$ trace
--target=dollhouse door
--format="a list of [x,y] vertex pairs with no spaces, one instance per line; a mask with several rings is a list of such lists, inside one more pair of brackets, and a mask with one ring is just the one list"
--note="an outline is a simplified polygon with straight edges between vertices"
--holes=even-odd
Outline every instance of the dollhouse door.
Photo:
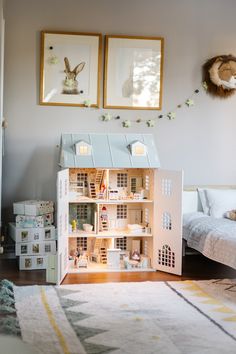
[[58,256],[57,263],[57,283],[60,284],[68,271],[68,233],[69,215],[68,217],[69,211],[69,171],[70,170],[66,169],[59,172],[57,178],[57,226],[58,244],[57,242],[58,247],[57,258]]
[[155,171],[155,181],[154,192],[155,196],[154,200],[154,213],[153,217],[154,221],[153,236],[153,265],[155,269],[174,274],[181,275],[182,273],[182,200],[183,178],[183,171],[168,171],[159,169]]

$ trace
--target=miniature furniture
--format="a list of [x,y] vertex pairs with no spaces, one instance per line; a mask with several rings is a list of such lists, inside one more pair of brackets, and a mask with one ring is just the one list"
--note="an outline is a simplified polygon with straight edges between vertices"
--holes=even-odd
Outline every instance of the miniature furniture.
[[117,248],[118,249],[114,248],[116,249],[107,249],[107,264],[108,268],[119,269],[120,269],[120,252],[121,250]]
[[[151,134],[63,134],[61,139],[60,160],[60,165],[62,169],[58,174],[57,188],[58,192],[57,210],[58,242],[58,266],[57,283],[60,283],[67,273],[76,271],[70,268],[69,256],[76,247],[83,247],[89,256],[88,267],[77,272],[105,271],[109,271],[108,264],[113,266],[119,261],[110,260],[120,249],[120,264],[117,271],[126,271],[125,265],[136,271],[151,271],[160,270],[176,274],[181,274],[182,251],[182,239],[181,235],[182,223],[182,172],[161,170],[154,139]],[[132,249],[137,247],[140,254],[139,261],[131,260]],[[83,224],[93,225],[92,230],[84,229]],[[70,227],[75,219],[76,228]]]

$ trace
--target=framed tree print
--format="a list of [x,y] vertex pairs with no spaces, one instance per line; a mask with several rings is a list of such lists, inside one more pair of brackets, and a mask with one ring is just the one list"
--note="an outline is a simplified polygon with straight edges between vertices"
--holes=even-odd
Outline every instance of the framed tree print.
[[100,34],[95,34],[71,32],[55,32],[43,31],[41,34],[41,62],[40,85],[40,104],[45,105],[81,106],[89,105],[93,107],[99,107],[99,95],[101,64],[101,50],[102,42]]
[[155,37],[136,37],[108,35],[106,39],[105,66],[104,95],[104,108],[114,108],[156,110],[161,109],[162,99],[163,63],[163,52],[164,42],[163,38]]

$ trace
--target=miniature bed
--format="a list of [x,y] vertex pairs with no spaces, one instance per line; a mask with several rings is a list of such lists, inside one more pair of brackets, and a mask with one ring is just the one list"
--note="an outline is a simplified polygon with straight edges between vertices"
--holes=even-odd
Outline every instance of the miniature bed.
[[[236,221],[225,217],[230,210],[236,209],[236,191],[233,186],[232,189],[207,189],[201,188],[197,190],[192,190],[184,191],[183,196],[183,238],[186,242],[187,246],[202,253],[205,256],[211,259],[236,269]],[[210,191],[210,200],[207,200],[207,196],[206,191]]]

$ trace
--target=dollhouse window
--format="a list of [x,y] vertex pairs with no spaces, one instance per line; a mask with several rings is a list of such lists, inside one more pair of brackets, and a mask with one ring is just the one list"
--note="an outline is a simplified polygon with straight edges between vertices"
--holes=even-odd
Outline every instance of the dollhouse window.
[[126,251],[127,249],[127,237],[123,237],[121,238],[116,238],[115,241],[115,248],[121,249],[122,251]]
[[169,179],[162,179],[162,195],[170,197],[172,192],[172,181]]
[[87,219],[88,217],[88,205],[84,204],[80,204],[78,205],[77,206],[77,219]]
[[145,150],[144,146],[140,146],[142,145],[138,146],[135,146],[134,151],[134,152],[136,156],[140,156],[141,154],[141,156],[145,155]]
[[171,250],[170,246],[166,245],[164,245],[161,250],[160,248],[158,251],[158,262],[161,266],[162,265],[174,268],[175,266],[175,253]]
[[127,219],[127,205],[117,205],[117,219]]
[[149,190],[150,186],[150,179],[148,175],[145,175],[145,189],[148,190]]
[[171,230],[172,228],[172,222],[170,213],[166,212],[164,212],[162,216],[162,228],[165,230]]
[[143,254],[146,256],[148,256],[149,246],[148,240],[143,240],[142,247],[143,245]]
[[118,173],[117,176],[117,186],[118,188],[127,187],[128,183],[128,174],[126,173]]
[[149,216],[149,210],[150,209],[146,208],[144,210],[144,222],[145,224],[149,224],[150,220],[148,219],[150,219]]
[[130,148],[132,156],[146,156],[147,152],[147,148],[146,145],[139,141],[134,141],[134,142],[130,144]]
[[77,173],[77,186],[80,187],[87,187],[88,183],[88,174],[86,173]]
[[77,240],[77,248],[84,250],[82,251],[87,251],[87,238],[85,237],[78,237]]
[[80,155],[88,155],[88,146],[84,145],[83,147],[83,145],[79,147],[79,151]]
[[91,145],[86,142],[82,140],[78,142],[75,145],[76,156],[77,155],[86,156],[90,156],[92,151],[92,149]]
[[137,184],[137,180],[134,176],[133,179],[132,177],[130,181],[131,187],[132,188],[130,188],[132,193],[136,193]]

